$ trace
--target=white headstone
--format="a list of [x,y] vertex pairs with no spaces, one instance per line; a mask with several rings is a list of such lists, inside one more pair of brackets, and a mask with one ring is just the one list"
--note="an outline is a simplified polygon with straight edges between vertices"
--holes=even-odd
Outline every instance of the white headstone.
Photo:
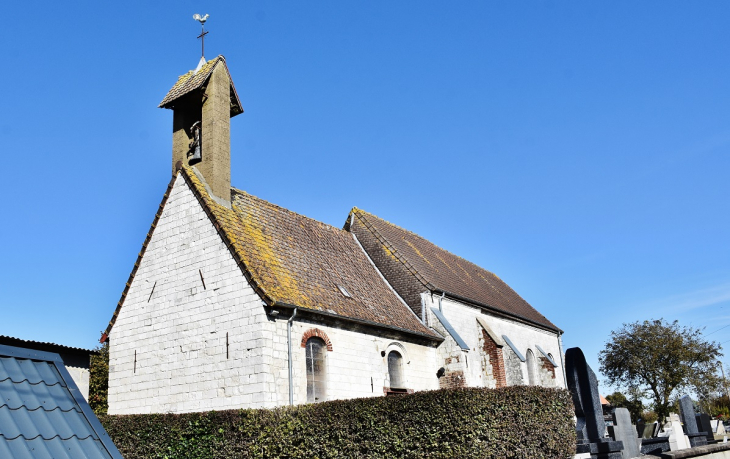
[[726,432],[723,422],[718,420],[710,420],[710,424],[714,434],[720,435],[724,435]]
[[678,415],[674,413],[670,413],[668,422],[664,426],[664,435],[659,436],[669,436],[670,450],[673,451],[690,448],[689,440],[688,439],[684,432]]

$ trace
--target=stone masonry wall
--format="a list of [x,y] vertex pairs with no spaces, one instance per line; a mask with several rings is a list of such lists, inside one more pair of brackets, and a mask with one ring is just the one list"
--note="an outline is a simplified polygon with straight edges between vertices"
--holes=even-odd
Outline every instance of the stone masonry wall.
[[556,369],[547,357],[541,355],[538,360],[539,360],[539,369],[538,371],[540,376],[541,384],[546,387],[554,387],[556,384]]
[[451,388],[468,387],[465,374],[466,370],[468,352],[463,351],[434,314],[429,310],[430,322],[431,327],[446,339],[439,345],[437,352],[439,368],[444,368],[443,372],[439,378],[439,388]]
[[89,383],[89,378],[90,376],[88,368],[78,367],[65,365],[67,370],[77,386],[82,395],[83,395],[84,399],[88,401]]
[[184,412],[245,407],[269,407],[275,405],[274,391],[277,383],[271,370],[273,326],[267,319],[261,300],[244,279],[240,270],[184,180],[178,175],[110,336],[109,413],[116,414],[163,412]]
[[[305,336],[326,336],[325,343],[329,343],[332,350],[326,352],[326,371],[327,387],[326,400],[344,399],[360,397],[384,396],[384,387],[389,387],[387,356],[390,350],[396,350],[403,356],[403,372],[407,388],[414,391],[433,390],[438,388],[436,349],[429,347],[384,337],[371,330],[367,333],[335,327],[316,320],[295,320],[292,325],[292,347],[294,404],[306,404],[306,351],[301,342]],[[286,340],[287,318],[276,319],[274,338],[274,350],[271,369],[277,376],[275,400],[277,405],[288,405],[288,366]]]
[[[116,414],[199,411],[282,406],[289,403],[288,373],[287,317],[274,319],[267,316],[261,300],[248,284],[221,239],[182,178],[177,178],[110,336],[109,413]],[[303,336],[325,334],[332,349],[326,353],[328,400],[384,395],[383,388],[389,385],[386,352],[396,348],[403,357],[404,374],[408,390],[430,390],[438,388],[436,348],[378,336],[376,331],[346,330],[312,320],[302,321],[301,316],[292,323],[294,402],[306,403],[305,349],[301,345]]]
[[[469,352],[462,352],[461,360],[468,360],[468,365],[464,364],[463,370],[466,387],[496,387],[497,383],[493,370],[486,365],[489,359],[484,347],[483,329],[475,318],[482,317],[497,335],[507,335],[524,356],[530,348],[535,356],[542,355],[536,345],[556,357],[559,365],[560,347],[560,340],[557,333],[549,331],[498,316],[483,309],[447,298],[442,301],[443,314],[470,348]],[[519,360],[506,343],[502,349],[506,385],[525,384],[528,380],[527,365]],[[556,369],[556,378],[551,381],[545,380],[542,385],[565,387],[562,369]],[[431,307],[438,308],[438,296],[423,292],[423,301],[429,312]],[[434,325],[439,322],[431,313],[428,318],[428,323],[436,328],[439,333],[446,333]]]

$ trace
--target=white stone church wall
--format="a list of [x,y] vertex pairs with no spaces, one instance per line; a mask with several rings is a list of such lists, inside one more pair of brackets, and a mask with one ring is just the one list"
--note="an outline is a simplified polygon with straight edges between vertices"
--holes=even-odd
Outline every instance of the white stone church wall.
[[269,367],[272,356],[273,324],[267,320],[261,300],[246,281],[225,245],[182,177],[178,175],[110,336],[109,413],[116,414],[163,412],[188,412],[234,408],[275,406],[276,381]]
[[90,374],[88,368],[78,367],[74,366],[66,365],[66,369],[74,381],[78,388],[84,399],[88,401],[89,385]]
[[[289,403],[286,318],[271,319],[266,314],[260,298],[248,284],[220,237],[183,179],[177,178],[110,336],[109,414],[122,414],[171,412],[175,413],[227,409],[283,406]],[[383,387],[388,385],[387,358],[380,355],[395,343],[404,355],[404,371],[408,388],[418,391],[438,388],[436,348],[429,347],[311,322],[294,320],[292,333],[294,400],[296,404],[306,403],[305,349],[301,347],[302,335],[316,327],[326,333],[334,349],[327,353],[327,400],[383,395]]]
[[[537,327],[502,318],[488,312],[483,309],[450,299],[445,297],[442,301],[442,313],[470,348],[470,352],[463,352],[465,363],[463,367],[467,387],[493,387],[492,383],[487,380],[482,364],[480,341],[482,327],[477,322],[476,317],[482,317],[498,336],[507,335],[524,357],[528,354],[526,350],[531,349],[539,364],[542,353],[537,349],[536,344],[551,355],[558,365],[562,365],[561,359],[560,340],[557,333],[541,329]],[[557,387],[565,387],[562,368],[556,368],[554,382],[545,378],[544,372],[540,371],[542,385]],[[438,308],[438,296],[425,293],[422,296],[430,314],[429,321],[433,324],[439,320],[429,311],[431,307]],[[519,364],[524,384],[529,383],[527,362]],[[502,353],[507,360],[507,347],[506,343]]]
[[[327,400],[380,396],[384,395],[384,387],[389,387],[387,356],[390,350],[397,350],[403,356],[403,370],[407,388],[417,391],[438,389],[436,348],[378,336],[372,331],[363,333],[330,326],[314,321],[299,321],[295,320],[292,325],[292,343],[294,404],[306,403],[306,373],[305,350],[301,345],[303,336],[311,329],[317,329],[325,333],[332,345],[332,351],[326,352]],[[280,351],[272,364],[272,369],[280,375],[287,375],[288,365],[286,346],[286,319],[278,319],[275,340]],[[288,404],[288,379],[280,376],[277,388],[278,405]]]

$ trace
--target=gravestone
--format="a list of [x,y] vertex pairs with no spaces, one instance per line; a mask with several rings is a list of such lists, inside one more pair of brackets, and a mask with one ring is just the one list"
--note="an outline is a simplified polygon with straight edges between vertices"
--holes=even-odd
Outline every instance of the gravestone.
[[712,444],[716,443],[713,432],[712,427],[710,423],[710,416],[704,413],[702,413],[695,416],[699,432],[704,433],[706,437],[708,444]]
[[631,425],[631,418],[628,409],[624,408],[616,408],[613,412],[613,426],[608,427],[609,434],[614,440],[623,442],[623,449],[621,452],[623,459],[630,459],[640,456],[640,446],[638,437],[635,426]]
[[577,445],[576,450],[578,454],[590,453],[591,459],[622,459],[621,452],[624,448],[622,442],[605,438],[606,427],[598,390],[598,384],[595,374],[587,363],[581,349],[576,347],[567,350],[565,366],[568,385],[575,406]]
[[710,422],[712,429],[713,434],[720,435],[725,435],[726,431],[723,422],[719,420],[711,420]]
[[658,423],[654,422],[649,424],[639,421],[636,426],[636,429],[638,437],[648,439],[656,437],[658,433]]
[[670,446],[668,437],[656,437],[654,438],[646,438],[642,439],[641,448],[641,454],[647,455],[648,454],[659,456],[663,453],[670,451]]
[[674,413],[670,413],[668,421],[664,426],[664,432],[659,433],[659,437],[664,437],[668,438],[671,452],[690,448],[690,444],[684,432],[679,416]]
[[685,434],[688,437],[691,447],[703,446],[707,444],[706,434],[698,430],[693,402],[689,396],[686,395],[681,397],[679,401],[681,419],[684,426]]

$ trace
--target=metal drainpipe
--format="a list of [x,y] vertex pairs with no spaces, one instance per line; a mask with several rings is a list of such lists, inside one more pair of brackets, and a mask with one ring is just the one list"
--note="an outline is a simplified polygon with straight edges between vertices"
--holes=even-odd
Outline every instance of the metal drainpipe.
[[291,332],[292,323],[297,313],[297,308],[294,308],[293,312],[287,323],[287,333],[288,355],[288,366],[289,388],[289,405],[293,407],[293,372],[292,355]]
[[567,376],[565,371],[565,367],[563,355],[562,345],[561,338],[562,334],[560,332],[558,335],[558,341],[559,351],[561,362],[562,372],[564,381],[564,385],[566,389],[568,387],[567,382]]
[[440,298],[439,299],[439,311],[442,312],[443,312],[442,305],[442,300],[444,299],[445,293],[446,292],[442,292],[442,294]]

